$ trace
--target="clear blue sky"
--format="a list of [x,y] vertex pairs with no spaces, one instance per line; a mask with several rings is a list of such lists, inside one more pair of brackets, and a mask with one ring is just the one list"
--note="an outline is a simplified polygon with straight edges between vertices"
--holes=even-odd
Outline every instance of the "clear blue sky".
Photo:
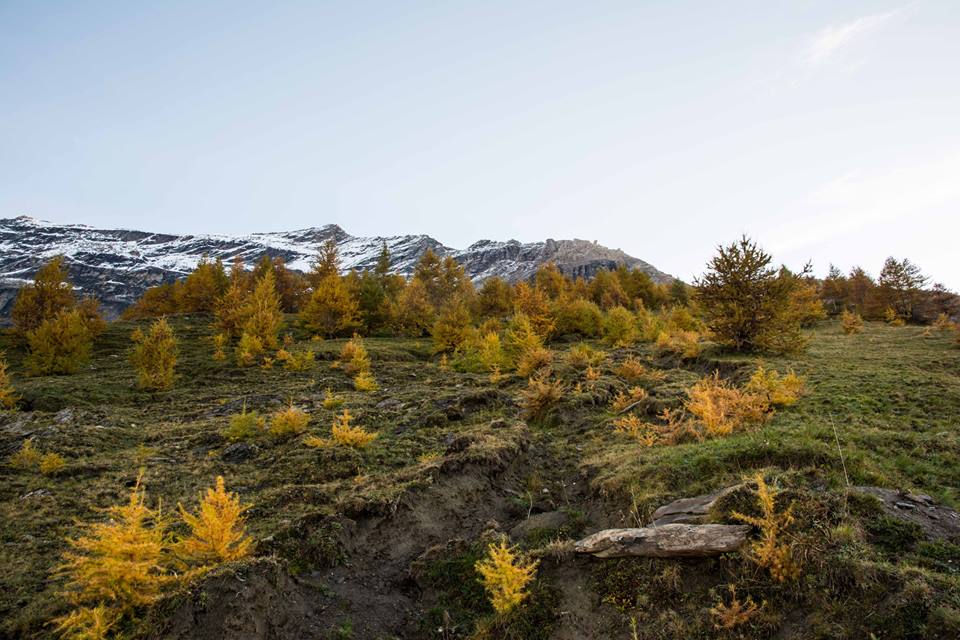
[[955,0],[903,2],[779,1],[733,2],[197,2],[2,1],[0,11],[0,218],[24,214],[53,221],[176,232],[244,233],[337,223],[357,236],[426,233],[459,248],[481,238],[529,240],[580,237],[625,250],[685,279],[700,271],[716,245],[749,232],[781,261],[797,267],[810,257],[821,274],[831,260],[844,269],[858,263],[875,274],[886,255],[909,257],[935,278],[960,289],[960,5]]

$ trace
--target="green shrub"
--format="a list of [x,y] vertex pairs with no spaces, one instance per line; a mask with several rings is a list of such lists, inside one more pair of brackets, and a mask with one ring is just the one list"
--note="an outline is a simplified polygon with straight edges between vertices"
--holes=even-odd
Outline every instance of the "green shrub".
[[228,428],[224,430],[223,435],[230,440],[235,441],[252,439],[263,433],[266,426],[266,420],[256,411],[247,411],[245,402],[241,413],[232,415],[230,419]]
[[558,300],[554,313],[555,323],[555,333],[559,335],[575,334],[585,337],[596,337],[601,334],[603,327],[603,314],[599,307],[591,301],[581,298],[570,300]]
[[608,311],[604,320],[603,333],[605,341],[611,345],[616,346],[623,346],[633,344],[638,339],[636,317],[627,309],[621,306],[617,306],[612,308]]

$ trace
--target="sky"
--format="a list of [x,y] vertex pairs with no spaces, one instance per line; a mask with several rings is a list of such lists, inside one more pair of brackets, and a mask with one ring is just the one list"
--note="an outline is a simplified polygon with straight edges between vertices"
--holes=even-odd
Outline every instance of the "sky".
[[935,280],[960,290],[960,4],[956,0],[851,2],[828,0],[697,2],[532,1],[438,2],[216,2],[81,2],[1,0],[0,5],[0,217],[27,215],[56,222],[168,232],[240,234],[338,224],[353,235],[428,234],[458,249],[480,239],[582,238],[625,251],[687,281],[701,272],[716,247],[748,233],[780,262],[796,268],[810,260],[822,276],[831,262],[845,271],[858,264],[876,276],[886,256],[908,257]]

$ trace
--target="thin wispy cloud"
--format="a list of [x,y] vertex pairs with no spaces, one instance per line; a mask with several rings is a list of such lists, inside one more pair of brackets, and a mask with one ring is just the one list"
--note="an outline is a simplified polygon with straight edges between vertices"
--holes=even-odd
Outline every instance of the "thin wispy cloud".
[[[818,267],[825,268],[828,261],[847,259],[849,248],[857,247],[861,257],[852,259],[851,263],[863,260],[863,256],[875,251],[885,254],[906,254],[919,245],[924,250],[911,252],[911,258],[922,263],[927,271],[955,288],[958,284],[956,265],[946,239],[960,204],[960,183],[955,179],[960,171],[960,147],[931,156],[925,153],[885,167],[864,167],[829,180],[784,208],[778,216],[758,226],[758,236],[765,239],[766,247],[778,256],[794,256],[796,264],[819,256]],[[877,243],[877,238],[889,238],[895,233],[896,242]],[[862,266],[877,268],[882,257],[874,257],[873,262]]]
[[862,41],[879,30],[902,12],[902,8],[889,12],[865,16],[856,19],[845,23],[827,26],[815,33],[801,51],[800,60],[805,66],[821,66],[827,64],[836,59],[846,50],[856,43]]
[[863,16],[846,22],[830,24],[802,38],[793,48],[785,50],[780,65],[767,76],[758,80],[756,86],[775,93],[784,89],[794,88],[828,68],[846,73],[853,72],[865,63],[865,59],[851,57],[850,52],[861,49],[865,43],[890,23],[906,14],[913,4],[908,5],[886,12]]

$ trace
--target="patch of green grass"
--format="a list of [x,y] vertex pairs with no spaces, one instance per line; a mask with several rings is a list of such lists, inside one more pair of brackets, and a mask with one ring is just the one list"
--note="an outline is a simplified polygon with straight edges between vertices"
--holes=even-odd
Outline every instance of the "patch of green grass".
[[[592,562],[581,578],[599,619],[612,616],[611,636],[628,637],[631,617],[649,638],[705,638],[717,635],[706,612],[732,582],[741,596],[767,602],[763,615],[736,632],[744,637],[767,637],[786,624],[809,630],[816,637],[956,637],[960,592],[955,543],[926,541],[914,527],[884,515],[874,499],[845,491],[849,482],[924,492],[955,507],[960,499],[960,353],[946,336],[923,337],[921,329],[868,323],[862,334],[846,337],[832,321],[814,329],[808,353],[790,358],[760,358],[711,352],[681,367],[658,360],[649,344],[612,350],[591,381],[558,354],[552,375],[565,389],[554,419],[531,430],[516,425],[516,398],[527,381],[509,375],[492,385],[488,376],[439,369],[427,339],[365,338],[379,392],[358,394],[346,373],[331,367],[345,340],[312,341],[294,326],[294,348],[316,351],[316,364],[307,371],[235,367],[231,362],[213,362],[209,318],[177,316],[170,321],[180,342],[176,386],[167,392],[140,391],[127,358],[134,322],[116,322],[96,341],[91,362],[76,375],[29,378],[22,375],[23,348],[8,335],[0,336],[24,411],[0,414],[0,456],[7,457],[30,436],[41,451],[62,454],[68,465],[57,477],[46,477],[0,464],[0,605],[0,637],[46,638],[46,622],[67,608],[50,573],[81,523],[102,517],[101,508],[121,502],[142,466],[149,500],[190,507],[218,475],[251,506],[247,523],[260,555],[278,555],[288,570],[304,573],[335,565],[349,568],[347,519],[390,515],[409,491],[441,482],[470,465],[497,470],[524,454],[524,477],[499,476],[509,517],[521,520],[537,500],[574,516],[563,530],[535,530],[524,543],[530,547],[601,525],[644,523],[655,508],[675,498],[696,495],[738,483],[762,468],[781,490],[777,508],[793,505],[796,522],[788,532],[803,570],[799,581],[778,585],[740,553],[701,561],[625,560]],[[649,421],[662,409],[681,407],[687,387],[715,369],[734,382],[744,382],[758,364],[806,376],[808,392],[796,405],[778,411],[763,428],[729,437],[672,446],[644,447],[612,430],[611,399],[631,386],[616,375],[617,365],[630,355],[663,372],[664,380],[648,385],[648,400],[632,412]],[[548,638],[565,603],[551,583],[551,564],[545,561],[531,598],[508,617],[494,617],[472,567],[481,554],[474,539],[426,567],[424,634],[445,624],[444,611],[460,633],[469,628],[481,638]],[[309,434],[326,437],[336,411],[322,407],[327,388],[343,398],[357,424],[379,435],[367,449],[305,447],[299,437],[281,441],[252,432],[240,456],[223,457],[231,442],[222,434],[243,406],[265,415],[292,402],[310,414]],[[753,495],[746,489],[720,503],[710,517],[727,523],[733,511],[751,512]]]
[[782,371],[792,369],[807,379],[807,393],[796,405],[779,410],[763,429],[720,439],[672,447],[642,448],[630,442],[611,437],[607,430],[596,430],[605,437],[595,439],[587,465],[597,472],[595,484],[607,491],[660,497],[701,492],[729,484],[756,468],[811,469],[833,488],[841,488],[847,483],[899,487],[934,496],[946,503],[957,507],[960,482],[960,432],[956,427],[956,416],[960,414],[960,352],[947,337],[923,337],[921,327],[892,327],[879,323],[866,323],[864,333],[847,337],[833,321],[815,330],[808,353],[794,357],[767,358],[713,353],[700,366],[707,371],[716,366],[736,378],[746,378],[759,364]]
[[422,581],[426,588],[433,590],[436,594],[436,602],[429,610],[423,624],[424,629],[437,629],[450,622],[455,627],[471,626],[477,618],[493,613],[474,565],[484,557],[484,550],[481,544],[474,544],[462,549],[459,553],[447,554],[428,564],[424,571]]

